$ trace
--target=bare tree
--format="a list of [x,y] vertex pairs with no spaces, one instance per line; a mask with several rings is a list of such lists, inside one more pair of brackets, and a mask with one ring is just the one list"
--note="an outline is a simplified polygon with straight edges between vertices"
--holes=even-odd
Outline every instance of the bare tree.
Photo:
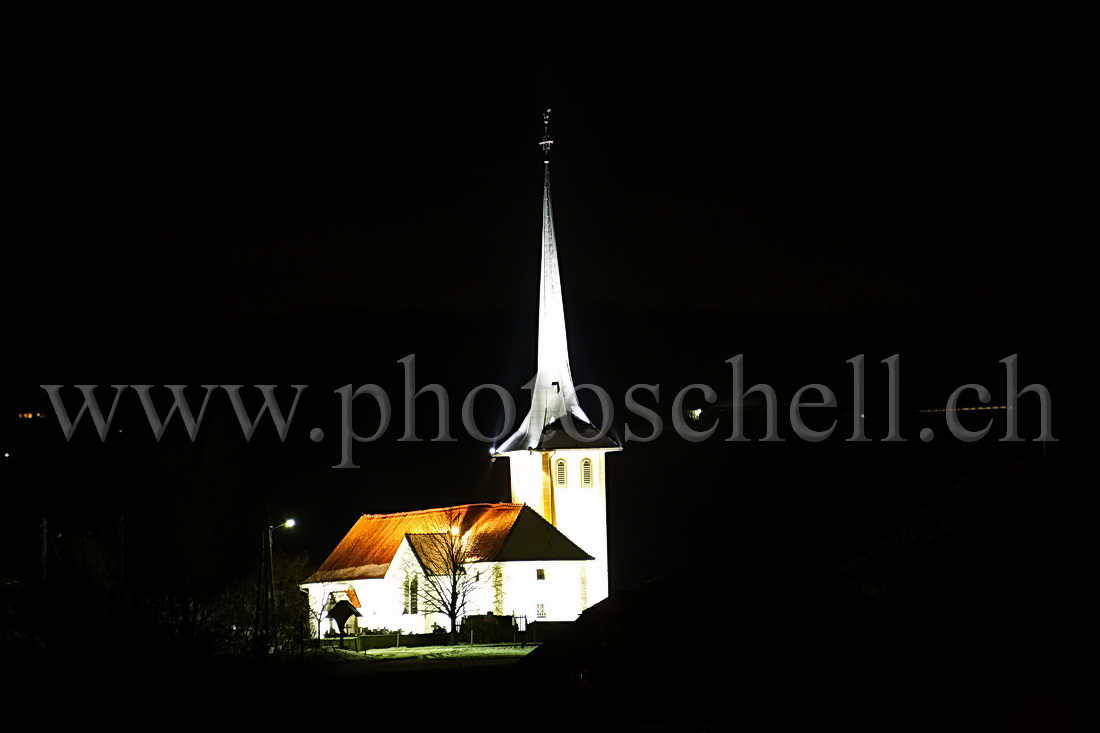
[[[309,625],[310,605],[305,593],[299,588],[299,583],[308,573],[306,555],[286,555],[276,552],[273,556],[272,578],[274,582],[274,599],[270,629],[263,636],[264,648],[284,653],[296,650],[312,635]],[[223,651],[232,654],[244,654],[255,648],[257,639],[262,632],[256,623],[257,597],[257,575],[250,575],[225,588],[209,609],[208,627],[216,630]]]
[[483,579],[479,568],[480,558],[475,554],[476,539],[460,529],[461,513],[449,512],[439,517],[437,531],[407,535],[415,560],[405,567],[409,576],[405,585],[406,603],[416,602],[418,608],[408,609],[412,613],[438,613],[448,616],[450,623],[450,644],[455,642],[458,618],[463,615],[474,592],[485,584],[489,573]]

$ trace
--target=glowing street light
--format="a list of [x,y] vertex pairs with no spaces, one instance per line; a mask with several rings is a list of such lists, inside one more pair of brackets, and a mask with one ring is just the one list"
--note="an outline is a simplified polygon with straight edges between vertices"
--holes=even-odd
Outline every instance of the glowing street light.
[[273,533],[276,528],[293,528],[297,522],[291,518],[278,525],[268,525],[264,534],[264,541],[261,552],[261,560],[258,587],[258,594],[256,632],[256,638],[257,644],[267,648],[271,636],[275,603],[275,594],[273,564]]

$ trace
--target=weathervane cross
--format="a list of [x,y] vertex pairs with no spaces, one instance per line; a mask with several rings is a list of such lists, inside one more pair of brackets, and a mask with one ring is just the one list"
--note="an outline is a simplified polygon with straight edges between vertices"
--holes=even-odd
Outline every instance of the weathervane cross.
[[540,145],[543,152],[544,163],[548,165],[549,163],[549,152],[553,142],[549,135],[549,130],[548,128],[551,109],[547,109],[543,114],[544,124],[544,135]]

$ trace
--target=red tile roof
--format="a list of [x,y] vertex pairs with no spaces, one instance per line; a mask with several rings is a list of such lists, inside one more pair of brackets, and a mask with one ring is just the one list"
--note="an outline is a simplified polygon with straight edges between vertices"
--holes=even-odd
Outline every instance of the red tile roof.
[[319,582],[384,577],[405,534],[420,534],[449,530],[449,519],[453,519],[463,533],[472,528],[476,530],[472,535],[477,543],[472,554],[489,559],[494,559],[524,504],[475,504],[381,515],[363,514],[322,565],[306,582]]
[[[509,503],[487,504],[483,503],[389,514],[361,516],[322,565],[307,579],[305,583],[341,581],[384,577],[405,535],[427,534],[449,531],[451,526],[457,526],[462,534],[469,532],[470,560],[493,561],[539,559],[583,560],[590,557],[526,505]],[[505,544],[521,514],[527,518],[519,524],[526,527],[506,551]]]
[[450,550],[452,546],[448,539],[448,535],[444,533],[431,533],[429,534],[408,534],[408,540],[422,567],[429,573],[433,575],[448,575],[452,569],[451,558],[456,558],[457,553],[451,554]]

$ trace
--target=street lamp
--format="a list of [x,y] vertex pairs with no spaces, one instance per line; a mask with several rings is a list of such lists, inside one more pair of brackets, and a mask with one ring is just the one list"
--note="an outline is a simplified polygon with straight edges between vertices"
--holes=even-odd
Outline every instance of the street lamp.
[[275,602],[275,595],[273,569],[273,534],[275,529],[282,528],[292,528],[296,523],[294,519],[288,519],[281,524],[277,525],[268,525],[264,531],[261,552],[260,572],[258,581],[257,614],[256,630],[257,634],[257,645],[261,648],[270,649],[270,641]]

